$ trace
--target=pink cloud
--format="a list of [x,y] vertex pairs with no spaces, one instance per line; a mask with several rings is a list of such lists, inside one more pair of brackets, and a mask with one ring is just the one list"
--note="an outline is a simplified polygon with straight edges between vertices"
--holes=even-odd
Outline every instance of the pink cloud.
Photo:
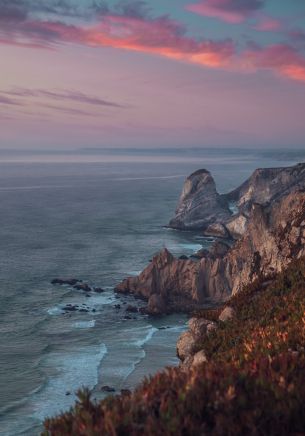
[[9,43],[19,45],[23,44],[40,46],[43,42],[47,48],[63,42],[82,44],[95,47],[110,47],[154,54],[211,67],[220,67],[226,65],[234,54],[235,48],[231,40],[213,41],[206,39],[199,40],[186,36],[183,26],[176,22],[165,17],[154,19],[137,18],[115,15],[107,15],[94,25],[80,27],[59,22],[42,21],[28,21],[10,30],[3,41],[10,41]]
[[61,22],[39,21],[27,21],[6,30],[5,34],[0,42],[20,45],[24,44],[34,47],[43,45],[48,48],[54,48],[59,44],[70,43],[98,47],[109,47],[152,54],[196,64],[206,67],[230,70],[262,70],[267,69],[294,80],[305,81],[305,58],[294,47],[285,44],[273,45],[265,47],[252,47],[243,52],[237,53],[234,43],[230,40],[216,41],[205,39],[197,39],[186,35],[184,27],[175,21],[166,17],[156,18],[131,17],[119,15],[109,15],[102,17],[98,23],[83,26],[68,25]]
[[265,16],[262,16],[254,27],[255,30],[264,32],[268,32],[277,31],[281,29],[282,28],[282,24],[279,20]]
[[186,9],[197,14],[218,19],[232,24],[236,24],[244,22],[248,17],[250,17],[263,7],[263,0],[201,0],[199,3],[187,5]]
[[291,46],[283,44],[278,44],[266,47],[248,51],[243,56],[243,60],[244,66],[256,69],[267,69],[272,70],[284,76],[294,80],[305,81],[305,58],[301,55]]

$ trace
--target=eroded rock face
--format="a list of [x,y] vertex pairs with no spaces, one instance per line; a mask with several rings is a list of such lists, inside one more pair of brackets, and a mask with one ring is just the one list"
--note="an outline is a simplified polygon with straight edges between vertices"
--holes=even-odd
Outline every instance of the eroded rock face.
[[299,190],[305,188],[305,163],[301,163],[291,167],[277,168],[270,168],[256,169],[252,175],[243,184],[233,191],[224,196],[226,199],[236,201],[240,212],[250,210],[253,203],[258,203],[264,205],[285,196],[294,190]]
[[213,223],[208,226],[204,232],[204,235],[207,236],[212,236],[222,238],[228,238],[230,235],[225,225],[220,223]]
[[246,233],[248,219],[244,214],[240,213],[231,218],[230,220],[226,222],[226,228],[228,232],[233,239],[238,239]]
[[209,171],[202,169],[190,175],[185,181],[178,205],[176,210],[175,217],[170,221],[169,226],[173,228],[190,230],[199,229],[204,229],[213,223],[226,221],[231,215],[227,202],[217,192],[214,180]]
[[189,331],[185,331],[187,332],[182,333],[179,338],[177,342],[177,355],[180,360],[183,361],[194,354],[196,343],[196,339],[194,335]]
[[146,309],[146,313],[153,315],[165,314],[167,310],[166,302],[164,298],[160,295],[156,293],[151,295],[148,301],[148,304]]
[[167,249],[164,249],[154,257],[149,265],[143,271],[138,277],[130,277],[126,279],[116,287],[116,292],[127,293],[131,292],[150,301],[151,296],[155,295],[154,300],[150,303],[151,310],[154,306],[153,312],[157,314],[156,308],[160,307],[159,302],[156,306],[156,296],[158,295],[162,297],[163,302],[167,302],[167,309],[169,309],[172,303],[177,309],[178,306],[185,307],[189,304],[198,303],[201,297],[198,293],[200,286],[198,283],[198,278],[199,264],[191,260],[176,259]]
[[121,292],[131,292],[148,300],[151,295],[158,294],[166,301],[168,312],[183,310],[187,311],[203,305],[208,301],[226,301],[230,295],[240,291],[244,287],[258,278],[268,277],[286,267],[292,259],[305,255],[305,190],[292,193],[275,201],[270,205],[253,204],[250,210],[246,233],[230,248],[226,248],[223,254],[216,256],[212,252],[206,252],[199,261],[176,259],[165,249],[155,256],[150,264],[139,276],[126,279],[116,289]]

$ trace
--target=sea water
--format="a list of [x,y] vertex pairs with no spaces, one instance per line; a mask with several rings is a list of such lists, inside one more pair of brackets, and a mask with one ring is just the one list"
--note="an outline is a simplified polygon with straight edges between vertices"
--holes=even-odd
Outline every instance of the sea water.
[[[44,418],[68,409],[76,399],[75,392],[84,385],[93,390],[93,396],[98,399],[104,396],[102,386],[107,385],[117,389],[133,389],[140,380],[168,365],[177,365],[175,347],[178,336],[186,327],[186,316],[174,315],[154,319],[137,314],[128,319],[124,319],[126,304],[136,304],[132,296],[115,297],[113,287],[126,276],[138,274],[157,251],[166,247],[176,255],[189,254],[212,243],[212,238],[204,238],[196,232],[179,232],[164,227],[173,215],[185,177],[199,168],[206,168],[212,172],[220,192],[226,192],[234,188],[250,175],[256,167],[285,166],[305,159],[302,151],[262,152],[250,150],[130,150],[82,150],[71,152],[0,152],[0,364],[0,435],[38,435]],[[54,277],[76,277],[94,286],[104,287],[105,293],[88,296],[83,292],[74,290],[68,286],[54,286],[49,283]],[[67,303],[89,308],[87,312],[64,313],[63,308]],[[120,304],[122,309],[116,309],[115,304]]]

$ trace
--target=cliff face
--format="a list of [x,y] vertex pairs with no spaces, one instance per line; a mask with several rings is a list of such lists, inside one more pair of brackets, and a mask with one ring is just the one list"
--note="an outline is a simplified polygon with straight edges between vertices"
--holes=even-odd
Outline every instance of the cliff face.
[[161,295],[165,302],[164,311],[184,310],[193,309],[211,301],[225,301],[230,295],[238,292],[245,286],[260,278],[266,278],[282,270],[294,259],[305,255],[305,191],[297,191],[282,197],[270,204],[264,205],[253,203],[248,214],[247,232],[231,247],[221,251],[217,244],[208,252],[202,254],[202,258],[198,261],[176,259],[165,249],[155,256],[149,266],[137,277],[128,278],[116,287],[118,292],[131,292],[148,300],[153,295]]
[[223,199],[217,192],[214,180],[210,173],[206,170],[202,169],[197,171],[189,176],[185,181],[174,218],[170,221],[169,226],[173,228],[191,230],[204,228],[213,223],[226,221],[231,215],[226,199]]
[[244,182],[241,186],[229,193],[223,196],[223,199],[236,201],[240,212],[246,212],[251,209],[251,205],[254,203],[266,204],[286,195],[293,190],[297,190],[305,188],[305,163],[301,163],[291,167],[279,168],[268,168],[255,170],[251,177]]
[[[217,192],[215,183],[209,172],[205,170],[200,170],[194,173],[186,179],[176,212],[175,217],[170,221],[169,226],[174,228],[183,229],[191,229],[204,230],[206,234],[218,237],[225,237],[230,236],[234,239],[238,239],[245,233],[251,208],[254,203],[258,203],[264,205],[280,199],[293,191],[305,189],[305,164],[302,163],[291,167],[258,169],[238,188],[227,194],[219,195]],[[235,202],[238,209],[238,214],[232,215],[229,210],[229,202]]]

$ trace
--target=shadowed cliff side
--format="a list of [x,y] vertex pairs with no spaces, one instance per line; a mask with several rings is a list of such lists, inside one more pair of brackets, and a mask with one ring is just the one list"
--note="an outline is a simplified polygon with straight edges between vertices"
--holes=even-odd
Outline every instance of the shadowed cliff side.
[[244,235],[230,248],[218,250],[218,243],[208,252],[202,252],[202,257],[199,261],[176,259],[165,249],[155,256],[150,264],[139,276],[127,278],[116,287],[116,291],[126,293],[130,292],[149,300],[153,296],[159,295],[163,302],[158,308],[149,303],[149,312],[154,313],[178,311],[182,310],[187,311],[208,303],[224,301],[232,294],[236,294],[245,286],[260,278],[267,278],[282,270],[294,259],[305,255],[305,191],[297,191],[280,198],[270,204],[264,205],[253,203],[249,212],[247,229]]

